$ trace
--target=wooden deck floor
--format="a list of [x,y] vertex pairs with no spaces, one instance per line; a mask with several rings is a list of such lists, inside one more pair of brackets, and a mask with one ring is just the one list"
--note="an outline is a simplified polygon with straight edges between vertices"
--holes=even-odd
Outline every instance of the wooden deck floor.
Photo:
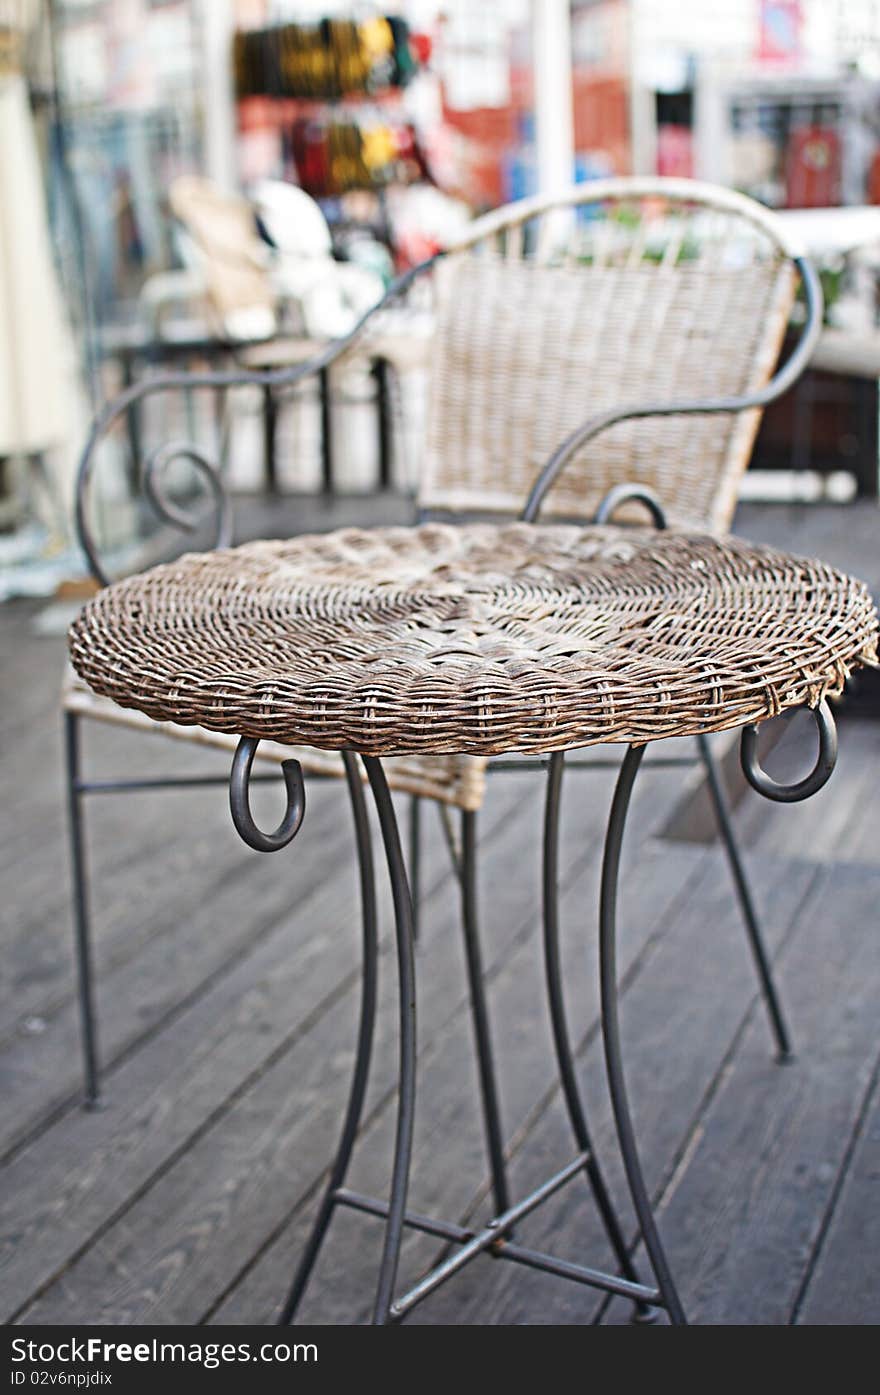
[[[2,1317],[25,1323],[229,1323],[272,1321],[305,1235],[341,1119],[356,1022],[358,933],[348,811],[341,785],[314,785],[298,841],[277,859],[247,851],[232,829],[222,790],[94,798],[88,808],[103,1056],[107,1064],[107,1108],[90,1114],[78,1107],[78,1059],[57,705],[64,641],[35,632],[36,602],[0,609],[0,724],[6,797],[1,805],[2,946]],[[798,1048],[794,1065],[776,1065],[719,846],[665,836],[684,795],[679,772],[644,772],[632,816],[621,913],[623,1021],[636,1123],[664,1237],[692,1320],[719,1323],[876,1323],[880,1318],[880,842],[880,721],[843,714],[839,771],[824,792],[804,806],[774,807],[748,793],[736,811]],[[533,775],[493,779],[482,822],[482,919],[514,1191],[534,1184],[574,1153],[553,1073],[536,929],[541,803]],[[436,818],[427,817],[427,876],[418,953],[421,1075],[411,1206],[452,1220],[486,1214],[486,1186],[455,892]],[[614,1150],[600,1065],[594,956],[597,855],[612,786],[610,775],[567,776],[563,865],[566,983],[595,1139],[631,1234],[635,1232]],[[412,1322],[470,1324],[621,1322],[626,1306],[550,1277],[480,1259],[413,1313]],[[876,509],[747,509],[742,531],[847,563],[880,589]],[[376,1221],[341,1212],[319,1266],[302,1319],[332,1324],[366,1319],[381,1230]],[[351,1186],[384,1194],[391,1143],[396,1039],[388,899],[383,890],[382,995],[375,1069]],[[114,730],[90,730],[85,744],[90,773],[216,771],[225,765],[216,755]],[[609,1261],[586,1188],[574,1183],[521,1226],[528,1242],[595,1266]],[[436,1256],[436,1241],[407,1239],[402,1277],[413,1278]],[[775,758],[796,761],[803,736],[793,722]]]

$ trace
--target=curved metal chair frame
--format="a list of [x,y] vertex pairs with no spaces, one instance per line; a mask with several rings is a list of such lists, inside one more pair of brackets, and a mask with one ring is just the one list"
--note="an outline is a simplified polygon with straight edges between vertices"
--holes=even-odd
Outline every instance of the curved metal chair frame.
[[[642,1284],[592,1150],[567,1026],[559,955],[556,863],[563,755],[532,763],[548,769],[544,849],[544,944],[548,997],[561,1084],[579,1152],[575,1160],[522,1202],[511,1205],[476,922],[476,807],[463,806],[460,847],[450,838],[461,888],[467,966],[496,1218],[478,1232],[412,1215],[406,1208],[415,1094],[414,905],[383,762],[345,752],[340,767],[352,798],[364,914],[364,971],[360,1030],[352,1088],[340,1145],[316,1223],[281,1318],[286,1323],[295,1313],[335,1207],[343,1204],[387,1219],[374,1316],[376,1323],[398,1320],[475,1255],[484,1251],[631,1298],[637,1318],[650,1318],[661,1305],[674,1323],[685,1319],[659,1240],[641,1173],[626,1097],[616,1016],[615,903],[621,845],[631,790],[645,748],[630,748],[621,766],[606,839],[600,918],[602,1017],[609,1081],[623,1160],[656,1283]],[[591,498],[596,522],[619,510],[646,505],[657,527],[667,524],[664,509],[640,465],[633,482],[619,477],[605,482],[597,498],[584,448],[613,427],[644,420],[750,416],[745,432],[730,431],[711,505],[724,492],[730,510],[736,476],[745,467],[760,408],[792,385],[810,358],[821,324],[821,295],[815,273],[768,211],[738,195],[685,181],[624,180],[580,186],[563,197],[528,200],[477,221],[461,243],[403,275],[347,337],[327,345],[308,362],[275,370],[156,374],[131,387],[107,405],[94,424],[81,459],[77,485],[76,526],[93,574],[102,585],[108,582],[89,520],[89,496],[99,443],[136,403],[184,387],[222,390],[250,383],[271,390],[291,388],[351,351],[377,314],[406,294],[414,281],[436,268],[454,277],[462,256],[507,240],[496,279],[529,242],[530,229],[546,215],[652,200],[734,218],[763,237],[780,263],[769,295],[779,321],[737,388],[605,407],[567,431],[552,422],[553,446],[540,470],[531,469],[532,485],[521,517],[533,522],[553,489],[572,508],[561,485],[580,472],[580,499]],[[365,1095],[375,1010],[376,948],[374,881],[362,787],[364,773],[376,803],[394,899],[400,997],[400,1095],[391,1192],[388,1204],[345,1190],[344,1182]],[[80,710],[65,712],[75,921],[88,1104],[99,1103],[99,1078],[91,962],[82,801],[88,793],[226,783],[223,776],[91,782],[82,776],[79,748]],[[619,1275],[607,1275],[530,1250],[512,1239],[513,1224],[580,1172],[587,1177],[618,1262]],[[699,746],[780,1055],[788,1055],[789,1041],[718,774],[705,737]],[[229,543],[232,523],[219,474],[201,452],[189,446],[166,445],[145,465],[144,493],[160,517],[173,527],[193,532],[197,522],[165,495],[164,470],[176,458],[187,458],[208,487],[213,509],[213,546]],[[258,742],[242,737],[233,765],[229,796],[236,828],[249,845],[270,852],[288,844],[303,816],[302,770],[296,760],[282,762],[290,808],[278,831],[266,835],[253,823],[247,798],[252,772]],[[460,1247],[401,1299],[393,1296],[402,1235],[405,1225],[437,1235]],[[821,709],[823,747],[816,773],[792,789],[770,785],[757,763],[752,736],[743,738],[743,769],[754,788],[779,800],[804,798],[829,776],[832,759],[829,713]],[[439,465],[441,443],[435,396],[428,487],[420,501],[422,512],[466,505],[458,481],[445,494]],[[783,368],[771,376],[793,294],[793,267],[802,280],[807,312],[799,343]],[[604,266],[596,254],[562,255],[539,235],[543,270],[570,276],[573,268]],[[690,251],[683,236],[650,261],[658,277],[670,276]],[[615,235],[628,226],[622,221],[603,257],[634,271],[632,244]],[[690,468],[670,509],[671,522],[686,521]],[[410,853],[412,890],[418,881],[418,802],[414,803]],[[639,441],[635,463],[649,458],[648,444]],[[475,511],[491,503],[476,491]],[[593,764],[578,756],[570,765]]]

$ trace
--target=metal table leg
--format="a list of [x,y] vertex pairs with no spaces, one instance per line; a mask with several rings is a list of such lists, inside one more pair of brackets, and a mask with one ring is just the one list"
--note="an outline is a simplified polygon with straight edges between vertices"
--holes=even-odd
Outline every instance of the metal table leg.
[[[578,1082],[568,1027],[563,990],[559,941],[558,868],[559,829],[564,753],[555,752],[549,760],[545,815],[543,861],[543,918],[545,971],[549,1008],[560,1082],[576,1143],[585,1156],[584,1170],[622,1275],[633,1283],[640,1283],[639,1276],[628,1250],[625,1238],[594,1152]],[[653,1321],[657,1311],[644,1303],[637,1303],[634,1314],[637,1321]]]
[[[284,1324],[292,1320],[303,1295],[336,1207],[341,1205],[384,1219],[385,1233],[373,1313],[373,1325],[397,1322],[480,1253],[514,1262],[631,1299],[644,1314],[661,1298],[659,1291],[639,1282],[620,1242],[621,1275],[611,1275],[546,1254],[512,1240],[513,1226],[575,1177],[587,1172],[612,1237],[623,1235],[589,1147],[581,1147],[575,1158],[516,1203],[509,1203],[503,1149],[475,923],[473,875],[463,874],[466,944],[484,1107],[497,1213],[488,1224],[474,1229],[407,1211],[416,1090],[416,1023],[414,946],[412,904],[394,809],[380,759],[362,757],[378,814],[394,904],[399,990],[399,1057],[397,1121],[389,1201],[360,1195],[343,1187],[356,1137],[366,1092],[375,1017],[377,956],[374,884],[367,823],[357,758],[346,752],[346,774],[353,807],[364,913],[364,964],[360,1028],[351,1090],[339,1146],[319,1210],[280,1319]],[[304,816],[305,800],[301,768],[293,759],[282,766],[288,796],[286,813],[275,832],[265,833],[255,825],[248,802],[251,772],[258,741],[242,737],[234,759],[230,784],[230,805],[236,829],[249,845],[263,851],[279,851],[295,837]],[[406,1293],[394,1297],[404,1227],[429,1233],[458,1245],[458,1250],[440,1261]],[[473,865],[475,825],[472,820],[464,826],[464,858]]]
[[84,1106],[93,1109],[100,1106],[100,1072],[94,999],[93,971],[84,822],[82,805],[79,715],[66,711],[64,719],[67,794],[76,957],[84,1075]]
[[500,1214],[509,1209],[511,1202],[509,1190],[496,1074],[492,1047],[478,924],[476,876],[477,859],[476,812],[467,810],[462,812],[461,878],[462,908],[462,924],[471,1007],[484,1125],[496,1212]]
[[644,753],[644,747],[630,746],[620,769],[608,823],[601,875],[599,946],[602,1031],[608,1082],[620,1150],[634,1207],[663,1302],[674,1325],[686,1325],[686,1319],[658,1232],[640,1163],[628,1101],[623,1069],[617,1004],[616,941],[616,905],[621,847],[633,784]]
[[398,1108],[391,1191],[373,1318],[373,1325],[385,1325],[390,1318],[402,1239],[410,1168],[414,1119],[416,1078],[416,1007],[412,904],[394,810],[381,762],[376,757],[363,757],[377,810],[384,844],[393,898],[396,931],[399,990],[399,1055]]
[[375,1022],[378,968],[378,942],[374,869],[369,825],[364,794],[356,757],[346,751],[343,756],[354,821],[360,880],[362,916],[362,975],[360,1021],[351,1087],[338,1149],[320,1206],[279,1320],[283,1326],[292,1322],[311,1275],[337,1203],[336,1194],[344,1183],[361,1118],[368,1081]]
[[[344,1181],[362,1113],[367,1084],[376,1007],[377,943],[374,881],[364,797],[357,757],[345,752],[345,768],[353,810],[361,879],[364,957],[361,1016],[353,1079],[340,1142],[319,1210],[280,1320],[290,1322],[302,1297],[336,1206],[344,1206],[384,1220],[385,1232],[373,1313],[374,1326],[398,1321],[478,1255],[507,1260],[631,1300],[640,1319],[653,1319],[657,1307],[665,1308],[673,1325],[686,1325],[687,1320],[658,1231],[640,1161],[624,1076],[617,1000],[616,913],[621,851],[632,790],[645,748],[629,746],[620,769],[608,821],[601,872],[599,946],[602,1034],[608,1083],[621,1158],[655,1283],[640,1282],[618,1217],[595,1158],[578,1085],[565,1012],[558,938],[558,832],[563,756],[550,758],[544,846],[544,951],[550,1013],[562,1089],[578,1148],[576,1156],[520,1201],[509,1200],[477,940],[472,932],[466,939],[477,1040],[497,1213],[487,1224],[475,1227],[413,1213],[407,1209],[416,1091],[416,1032],[415,967],[412,904],[396,817],[381,761],[375,757],[362,757],[378,815],[394,903],[399,992],[399,1062],[397,1119],[389,1200],[366,1196],[345,1188]],[[621,1272],[611,1275],[528,1247],[513,1238],[513,1226],[576,1177],[586,1174]],[[301,825],[305,806],[302,771],[293,759],[282,766],[288,797],[286,814],[275,833],[265,834],[254,824],[249,805],[249,783],[258,741],[243,737],[234,758],[229,801],[237,831],[253,847],[272,852],[289,844]],[[777,802],[795,802],[818,790],[830,776],[837,750],[831,711],[824,702],[816,709],[820,752],[813,772],[795,785],[781,787],[763,772],[757,759],[756,727],[743,728],[741,764],[754,788]],[[458,1248],[441,1259],[405,1293],[394,1297],[403,1233],[407,1227],[442,1239]],[[466,931],[475,931],[473,879],[463,875]],[[472,863],[474,825],[465,823],[464,854]]]

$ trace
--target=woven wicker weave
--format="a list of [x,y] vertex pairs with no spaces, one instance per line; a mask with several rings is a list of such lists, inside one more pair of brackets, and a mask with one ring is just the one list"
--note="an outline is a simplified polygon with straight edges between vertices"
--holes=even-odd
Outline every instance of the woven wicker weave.
[[[469,756],[445,756],[440,758],[432,756],[391,757],[385,766],[389,784],[395,791],[418,796],[460,809],[476,811],[481,807],[485,793],[486,762]],[[121,707],[111,699],[99,696],[67,665],[62,692],[63,710],[81,717],[218,750],[232,755],[239,739],[234,735],[208,730],[201,726],[182,726],[170,721],[157,721],[134,709]],[[321,778],[343,779],[344,769],[339,753],[285,745],[265,739],[258,748],[256,761],[276,766],[293,757],[299,760],[307,774]]]
[[[626,405],[745,394],[761,388],[773,373],[793,302],[796,276],[781,230],[767,211],[739,195],[681,181],[617,180],[579,187],[556,200],[522,201],[476,222],[436,273],[438,316],[430,389],[428,436],[418,502],[427,511],[519,513],[539,470],[556,447],[589,416]],[[544,514],[588,520],[609,488],[623,481],[643,483],[659,494],[672,527],[723,532],[729,529],[736,503],[738,481],[748,463],[761,412],[753,410],[736,415],[651,418],[618,424],[591,442],[567,468],[545,504]]]
[[187,557],[107,588],[88,604],[70,631],[73,665],[95,691],[159,720],[328,749],[349,747],[371,754],[540,752],[599,742],[648,740],[731,728],[838,691],[852,666],[877,662],[877,617],[866,587],[820,563],[797,559],[735,540],[630,529],[430,524],[412,529],[350,530]]

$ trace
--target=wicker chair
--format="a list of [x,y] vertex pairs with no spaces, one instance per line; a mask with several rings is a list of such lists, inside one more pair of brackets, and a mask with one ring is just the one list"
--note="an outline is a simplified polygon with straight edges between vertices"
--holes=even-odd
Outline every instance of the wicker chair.
[[[292,385],[358,347],[362,333],[375,334],[385,305],[406,293],[415,278],[432,272],[436,291],[437,330],[432,348],[429,418],[418,510],[422,517],[519,513],[528,498],[526,516],[588,519],[613,507],[624,521],[640,515],[623,484],[635,489],[660,517],[658,497],[672,526],[723,532],[731,520],[763,406],[790,386],[809,359],[821,323],[821,297],[815,278],[771,212],[740,195],[687,181],[632,179],[585,184],[557,198],[528,199],[475,221],[457,245],[401,278],[350,335],[326,347],[307,364],[270,371],[163,375],[140,383],[109,405],[96,423],[81,462],[78,501],[79,533],[97,578],[106,581],[89,528],[87,498],[98,442],[136,399],[185,385],[223,389],[249,381],[272,389]],[[490,763],[473,756],[393,759],[388,772],[393,787],[413,795],[410,858],[414,898],[418,898],[419,807],[425,797],[440,804],[460,883],[477,1046],[483,1067],[489,1048],[476,922],[476,820]],[[235,738],[151,721],[96,697],[71,677],[64,690],[76,922],[88,1100],[97,1098],[98,1084],[81,807],[90,786],[80,770],[78,724],[82,717],[120,722],[230,749]],[[701,737],[700,747],[780,1051],[789,1045],[709,743]],[[189,525],[162,493],[161,470],[175,456],[186,455],[203,476],[216,502],[216,543],[225,544],[231,533],[218,475],[198,451],[170,445],[147,464],[145,490],[167,522]],[[795,297],[799,270],[808,294],[800,344],[782,371],[772,376]],[[500,1133],[491,1069],[480,1069],[490,1151],[498,1155]],[[343,776],[343,763],[330,753],[296,752],[308,774]],[[278,763],[292,752],[263,742],[258,756]],[[461,810],[461,839],[454,839],[449,812]]]
[[[723,533],[732,523],[739,481],[748,464],[764,404],[791,386],[809,359],[821,326],[821,293],[778,219],[759,204],[731,192],[680,180],[622,179],[582,186],[559,198],[534,198],[499,210],[475,222],[436,270],[438,314],[426,448],[418,502],[420,518],[505,513],[547,517],[590,519],[610,500],[619,521],[639,518],[639,505],[620,497],[632,491],[659,499],[668,526]],[[788,1054],[788,1038],[716,765],[705,737],[698,745],[781,1054]],[[799,271],[808,278],[806,313],[799,346],[780,374],[772,378],[794,303]],[[415,800],[411,815],[410,876],[418,890],[419,810]],[[600,763],[569,758],[569,766]]]
[[[433,361],[434,379],[419,507],[430,511],[520,513],[542,465],[586,417],[643,404],[744,396],[764,387],[773,373],[793,304],[797,279],[781,224],[761,206],[723,191],[692,191],[678,182],[623,181],[577,190],[567,203],[573,223],[567,232],[546,215],[560,212],[558,202],[526,201],[480,219],[438,269],[440,320]],[[621,421],[575,452],[542,513],[590,519],[609,490],[623,480],[653,489],[662,501],[671,527],[728,530],[760,418],[759,410],[718,415],[647,415],[640,406],[639,419]],[[586,217],[598,207],[617,216]]]

